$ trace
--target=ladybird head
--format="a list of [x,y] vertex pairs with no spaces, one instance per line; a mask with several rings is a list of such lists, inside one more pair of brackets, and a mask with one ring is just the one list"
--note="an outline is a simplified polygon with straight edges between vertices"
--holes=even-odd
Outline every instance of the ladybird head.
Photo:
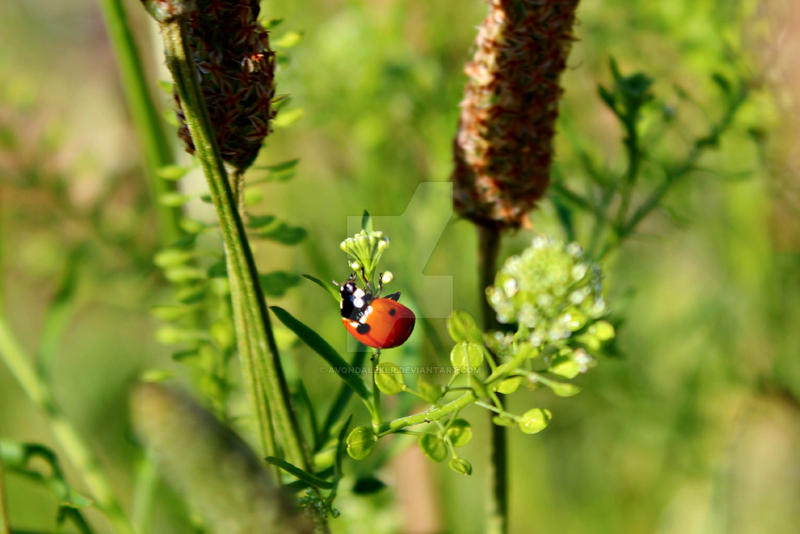
[[340,298],[341,296],[340,305],[341,313],[342,317],[357,321],[363,314],[372,299],[370,293],[366,292],[361,288],[357,286],[354,279],[352,277],[339,286]]

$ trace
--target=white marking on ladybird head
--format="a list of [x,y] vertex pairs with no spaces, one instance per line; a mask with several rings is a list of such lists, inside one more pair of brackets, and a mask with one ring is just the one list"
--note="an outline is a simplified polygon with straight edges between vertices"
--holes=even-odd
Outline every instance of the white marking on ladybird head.
[[353,299],[353,303],[354,307],[359,308],[361,308],[364,304],[364,300],[361,298],[356,297],[356,298]]
[[354,296],[360,298],[365,296],[365,292],[361,288],[357,288],[354,292]]

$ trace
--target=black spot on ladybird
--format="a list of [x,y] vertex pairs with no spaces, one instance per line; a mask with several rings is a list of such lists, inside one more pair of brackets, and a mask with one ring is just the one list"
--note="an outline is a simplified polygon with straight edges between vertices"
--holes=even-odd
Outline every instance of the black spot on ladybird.
[[389,314],[392,316],[394,316],[396,314],[396,310],[393,308],[389,310]]
[[370,325],[366,324],[359,324],[356,330],[359,334],[365,334],[369,332],[370,330]]

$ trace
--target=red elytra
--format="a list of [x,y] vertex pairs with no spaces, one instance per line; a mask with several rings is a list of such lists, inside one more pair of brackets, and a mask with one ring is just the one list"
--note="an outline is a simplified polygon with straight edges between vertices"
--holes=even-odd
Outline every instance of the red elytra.
[[390,298],[378,298],[370,301],[367,314],[363,322],[354,321],[346,317],[341,318],[345,327],[352,336],[365,345],[380,349],[396,347],[403,344],[409,337],[413,330],[415,322],[415,315],[410,309]]

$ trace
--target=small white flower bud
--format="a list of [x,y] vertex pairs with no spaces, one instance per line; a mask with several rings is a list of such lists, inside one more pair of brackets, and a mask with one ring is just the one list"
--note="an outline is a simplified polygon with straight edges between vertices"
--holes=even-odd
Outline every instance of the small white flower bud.
[[393,274],[391,271],[387,271],[382,274],[381,279],[382,284],[386,284],[390,283],[393,279]]

